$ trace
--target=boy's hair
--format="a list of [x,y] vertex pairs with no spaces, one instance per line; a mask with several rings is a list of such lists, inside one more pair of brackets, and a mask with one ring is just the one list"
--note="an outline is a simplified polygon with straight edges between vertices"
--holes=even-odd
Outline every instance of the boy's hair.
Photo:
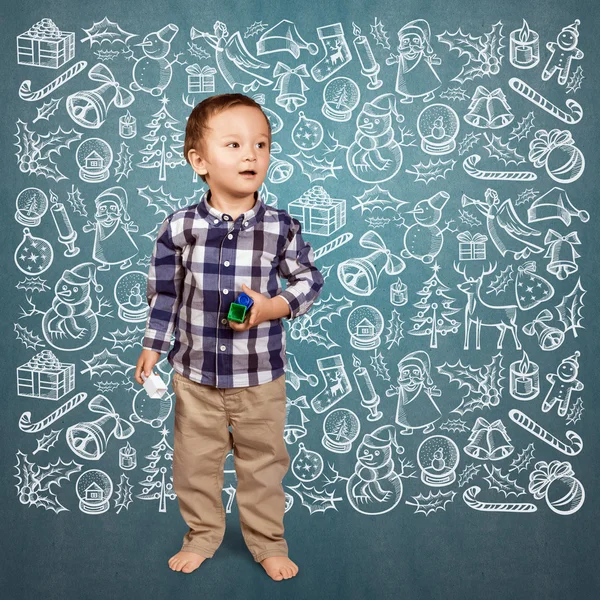
[[[191,164],[187,153],[192,149],[196,149],[202,156],[204,153],[204,136],[208,128],[208,124],[211,117],[231,107],[238,105],[244,105],[258,108],[264,115],[268,125],[269,149],[271,145],[271,125],[269,120],[259,104],[253,99],[245,95],[238,93],[230,93],[210,96],[195,106],[188,118],[186,128],[184,147],[184,157],[187,162]],[[204,175],[200,175],[201,179],[206,183],[206,179]]]

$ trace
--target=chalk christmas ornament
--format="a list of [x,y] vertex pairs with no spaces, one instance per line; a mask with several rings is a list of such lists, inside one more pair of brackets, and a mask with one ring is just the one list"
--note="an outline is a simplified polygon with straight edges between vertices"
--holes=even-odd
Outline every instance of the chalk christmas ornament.
[[469,112],[464,116],[464,120],[469,124],[478,128],[496,129],[504,127],[512,122],[514,118],[503,91],[499,88],[491,91],[483,86],[478,86],[472,98],[469,108]]
[[328,118],[334,121],[343,122],[350,120],[352,113],[357,106],[360,100],[360,89],[354,81],[346,77],[338,77],[327,83],[323,91],[323,100],[322,113]]
[[469,438],[469,444],[463,449],[466,454],[474,458],[481,460],[502,460],[511,454],[514,450],[514,446],[511,444],[504,425],[500,419],[490,423],[484,417],[478,417],[472,429]]
[[305,64],[292,68],[279,61],[275,67],[273,73],[273,77],[277,79],[273,89],[280,92],[275,101],[277,105],[282,107],[289,113],[293,112],[308,102],[304,92],[310,89],[304,82],[302,78],[308,78],[309,74]]
[[19,270],[28,275],[38,275],[44,272],[49,268],[53,261],[53,250],[50,242],[42,238],[35,237],[31,234],[30,229],[27,227],[23,229],[23,238],[14,253],[14,261]]
[[585,166],[585,159],[583,154],[576,146],[570,131],[566,130],[553,129],[549,131],[542,129],[536,132],[529,145],[529,159],[536,168],[545,167],[548,174],[553,180],[562,183],[570,183],[578,179],[583,173]]
[[101,470],[91,469],[81,474],[76,483],[76,493],[79,499],[79,507],[81,511],[87,514],[100,514],[106,512],[110,509],[110,502],[113,492],[113,483],[109,476]]
[[340,262],[337,269],[338,279],[345,289],[354,294],[362,296],[371,295],[375,290],[381,273],[385,270],[388,275],[396,275],[403,271],[406,265],[400,257],[392,253],[379,234],[373,231],[367,231],[359,240],[360,245],[365,248],[375,248],[374,252],[365,257],[353,258]]
[[581,256],[573,246],[581,244],[577,232],[573,231],[566,235],[562,235],[552,229],[548,229],[544,242],[548,247],[544,257],[550,259],[546,267],[547,271],[556,276],[559,280],[563,280],[578,270],[578,266],[575,260]]
[[129,422],[119,416],[108,399],[99,393],[89,402],[88,407],[90,411],[101,415],[97,420],[77,423],[68,428],[66,434],[66,440],[72,451],[80,457],[87,460],[99,460],[106,451],[109,439],[113,436],[117,439],[125,439],[131,436],[135,430]]
[[553,321],[553,315],[549,309],[545,309],[540,311],[534,320],[528,323],[523,326],[523,332],[527,335],[532,336],[536,335],[541,349],[545,351],[552,351],[559,347],[564,342],[564,333],[559,329],[549,324]]
[[84,181],[90,183],[99,183],[108,179],[110,175],[110,170],[113,160],[113,153],[109,144],[105,141],[99,138],[90,138],[81,143],[78,147],[75,155],[76,161],[79,167],[79,177]]
[[49,206],[48,199],[45,193],[38,188],[32,188],[23,189],[18,195],[16,201],[16,206],[17,210],[15,216],[16,221],[24,226],[30,227],[34,227],[39,225]]
[[303,395],[293,400],[287,400],[286,409],[286,415],[284,433],[285,442],[290,445],[296,443],[301,438],[307,435],[307,430],[304,424],[311,420],[304,414],[304,410],[310,408],[305,395]]
[[346,453],[352,450],[352,444],[356,439],[360,432],[360,423],[357,416],[351,411],[344,408],[332,410],[323,421],[323,428],[324,434],[322,439],[322,443],[325,448],[336,453]]
[[417,461],[421,470],[421,478],[422,482],[429,486],[440,487],[452,484],[456,478],[455,472],[460,460],[459,450],[454,441],[447,437],[442,435],[434,435],[424,440],[419,446],[417,450]]
[[456,147],[456,138],[459,132],[460,126],[460,122],[457,113],[450,107],[443,104],[431,104],[424,109],[420,114],[417,120],[417,128],[418,132],[421,137],[421,149],[428,154],[433,155],[442,155],[450,153],[454,151]]
[[569,515],[579,510],[585,501],[585,489],[579,480],[575,478],[570,462],[554,460],[549,463],[542,461],[537,462],[534,469],[530,474],[529,491],[537,499],[545,498],[548,507],[554,512],[560,515]]
[[122,275],[117,281],[114,288],[114,297],[118,306],[118,316],[123,320],[129,322],[141,322],[145,321],[149,308],[145,297],[145,293],[147,282],[147,275],[140,271],[131,271]]
[[292,462],[292,470],[295,476],[301,481],[307,483],[316,479],[321,475],[324,465],[323,459],[318,453],[306,449],[304,443],[300,443],[298,452]]
[[79,125],[86,128],[96,129],[102,126],[105,120],[110,106],[114,104],[118,108],[124,108],[132,104],[135,98],[133,94],[116,81],[112,72],[104,63],[96,63],[88,73],[90,79],[101,83],[100,87],[90,90],[77,91],[66,98],[66,106],[69,116]]
[[323,138],[323,126],[317,121],[306,117],[304,112],[300,110],[299,118],[292,131],[292,140],[296,146],[303,150],[307,151],[312,150],[320,144]]

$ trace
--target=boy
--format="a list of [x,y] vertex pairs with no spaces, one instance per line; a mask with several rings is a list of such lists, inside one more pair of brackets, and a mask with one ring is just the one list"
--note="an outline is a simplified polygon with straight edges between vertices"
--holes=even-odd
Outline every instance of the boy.
[[[165,220],[159,230],[149,270],[147,297],[150,307],[142,351],[136,366],[135,380],[142,385],[141,374],[150,375],[161,353],[168,351],[173,333],[176,341],[167,358],[175,371],[172,384],[176,395],[174,438],[173,480],[183,518],[189,526],[181,551],[169,560],[170,569],[190,573],[215,552],[224,537],[225,515],[221,499],[225,456],[233,447],[237,480],[237,499],[243,536],[252,555],[275,581],[295,576],[299,567],[289,559],[283,524],[285,501],[282,481],[290,462],[283,436],[286,413],[286,333],[281,319],[303,315],[319,295],[325,281],[315,266],[313,248],[302,239],[300,223],[284,211],[265,205],[257,191],[266,176],[270,158],[271,130],[269,121],[257,102],[242,94],[223,94],[207,98],[195,107],[187,121],[184,151],[186,160],[209,187],[199,203],[176,211]],[[229,306],[243,291],[254,301],[243,324],[227,319]],[[285,290],[281,291],[279,277],[289,280]]]

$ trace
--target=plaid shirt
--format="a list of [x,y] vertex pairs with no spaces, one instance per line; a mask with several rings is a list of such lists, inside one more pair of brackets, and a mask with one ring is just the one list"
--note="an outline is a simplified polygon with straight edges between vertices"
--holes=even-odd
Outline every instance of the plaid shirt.
[[[292,319],[306,313],[321,291],[325,280],[314,264],[314,255],[311,245],[301,237],[301,224],[284,210],[267,206],[255,191],[255,206],[234,221],[230,215],[220,212],[208,203],[210,190],[206,190],[199,203],[179,210],[168,216],[160,227],[152,256],[147,285],[147,299],[150,307],[143,344],[144,348],[162,352],[168,351],[174,334],[175,342],[167,358],[175,371],[196,382],[222,388],[253,386],[274,380],[286,372],[286,333],[282,319],[269,320],[242,332],[232,330],[227,319],[230,305],[242,291],[242,283],[270,298],[279,295],[289,303],[291,314],[287,318]],[[288,280],[286,289],[281,291],[280,276]]]

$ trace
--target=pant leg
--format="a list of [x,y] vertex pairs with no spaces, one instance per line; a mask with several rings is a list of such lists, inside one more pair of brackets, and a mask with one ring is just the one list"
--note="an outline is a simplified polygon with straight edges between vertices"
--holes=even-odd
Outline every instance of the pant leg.
[[233,447],[223,400],[223,391],[214,387],[196,383],[176,373],[173,379],[173,388],[176,393],[173,466],[173,482],[182,516],[190,529],[184,537],[182,550],[196,553],[208,558],[212,557],[224,537],[226,518],[222,498],[225,457]]
[[283,435],[286,415],[286,387],[285,374],[275,380],[264,384],[242,388],[236,392],[236,387],[226,390],[225,401],[230,418],[234,443],[234,459],[237,478],[237,501],[240,517],[241,530],[248,548],[257,563],[270,556],[288,556],[288,545],[283,537],[284,531],[283,520],[285,509],[285,496],[282,481],[289,467],[290,461]]

